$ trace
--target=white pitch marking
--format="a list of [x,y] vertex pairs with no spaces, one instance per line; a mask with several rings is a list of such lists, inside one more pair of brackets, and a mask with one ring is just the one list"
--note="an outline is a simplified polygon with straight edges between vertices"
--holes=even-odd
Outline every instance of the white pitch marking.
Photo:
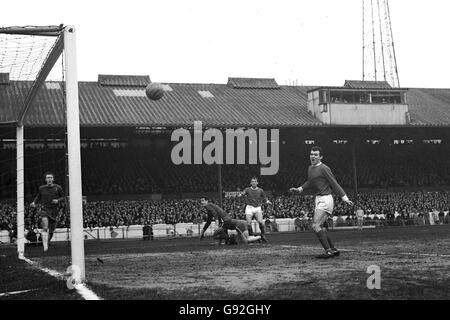
[[[83,283],[78,284],[74,285],[74,287],[81,296],[86,300],[103,300],[99,297]],[[25,257],[21,257],[21,259],[25,261],[32,266],[58,279],[59,280],[66,280],[66,277],[62,274],[57,271],[47,268],[40,267],[38,264],[29,259]]]
[[389,253],[381,251],[362,250],[348,249],[339,249],[340,251],[345,252],[357,252],[374,254],[381,255],[403,255],[410,256],[412,255],[430,257],[450,257],[450,255],[440,254],[436,254],[416,253],[405,252],[395,253]]
[[2,293],[0,293],[0,297],[12,295],[24,293],[31,291],[38,290],[36,289],[31,289],[27,290],[17,291]]
[[[437,254],[417,253],[404,252],[396,253],[389,253],[382,251],[361,250],[351,249],[339,249],[340,251],[345,252],[357,252],[373,254],[382,255],[404,255],[409,256],[414,255],[418,256],[431,257],[443,257],[445,258],[450,257],[450,255],[442,254]],[[281,245],[281,247],[286,248],[299,248],[303,246],[289,245]]]

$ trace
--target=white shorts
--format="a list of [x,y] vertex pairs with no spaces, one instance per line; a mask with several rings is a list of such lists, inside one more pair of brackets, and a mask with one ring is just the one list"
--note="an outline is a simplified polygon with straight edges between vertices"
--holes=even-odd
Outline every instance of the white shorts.
[[315,197],[315,209],[321,210],[327,212],[328,214],[332,214],[334,207],[334,202],[333,197],[330,193],[330,195],[318,196]]
[[250,205],[247,205],[245,211],[246,218],[247,222],[252,220],[253,217],[255,217],[258,222],[262,222],[263,220],[263,212],[261,206],[257,207],[254,207]]

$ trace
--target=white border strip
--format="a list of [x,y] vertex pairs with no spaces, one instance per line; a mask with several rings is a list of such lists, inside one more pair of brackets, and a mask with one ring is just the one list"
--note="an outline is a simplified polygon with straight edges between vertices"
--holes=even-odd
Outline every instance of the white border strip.
[[[84,284],[82,283],[81,283],[79,284],[74,285],[74,287],[77,291],[77,293],[81,295],[83,299],[88,300],[104,300],[98,296]],[[25,257],[20,258],[29,264],[33,267],[38,269],[58,279],[58,280],[62,280],[67,281],[66,277],[62,274],[54,270],[47,268],[42,267],[40,266],[36,263],[29,259]]]

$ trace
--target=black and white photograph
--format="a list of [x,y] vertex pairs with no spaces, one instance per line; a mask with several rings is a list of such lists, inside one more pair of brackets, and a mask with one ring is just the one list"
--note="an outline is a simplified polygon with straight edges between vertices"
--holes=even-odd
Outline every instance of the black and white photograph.
[[2,3],[0,10],[0,307],[5,300],[143,300],[164,311],[167,319],[274,318],[281,310],[279,302],[363,300],[450,300],[450,46],[450,3],[445,0],[283,0],[277,1],[221,0],[114,1],[19,0]]

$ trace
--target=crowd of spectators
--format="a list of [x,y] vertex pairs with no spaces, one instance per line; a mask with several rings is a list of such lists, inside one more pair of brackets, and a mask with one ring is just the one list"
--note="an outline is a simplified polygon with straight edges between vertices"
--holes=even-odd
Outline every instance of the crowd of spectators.
[[[193,165],[174,165],[171,160],[171,148],[166,145],[158,147],[146,147],[138,146],[116,147],[93,146],[82,149],[82,171],[83,193],[88,196],[99,195],[147,194],[152,193],[175,194],[217,191],[218,185],[218,165],[197,164]],[[364,188],[421,187],[450,186],[450,160],[448,156],[443,156],[450,153],[448,145],[412,145],[362,144],[357,146],[355,152],[357,179],[358,186]],[[279,170],[277,174],[272,176],[260,176],[260,184],[264,189],[278,192],[287,190],[291,187],[300,185],[305,181],[309,158],[310,145],[294,146],[288,145],[280,145]],[[65,149],[54,149],[32,150],[26,149],[25,191],[27,196],[34,195],[39,184],[43,183],[43,173],[48,170],[55,171],[57,184],[65,185]],[[340,184],[345,188],[353,187],[353,161],[352,150],[349,144],[340,145],[331,143],[323,147],[325,152],[323,161],[331,167]],[[260,174],[260,165],[221,165],[223,190],[231,191],[248,186],[250,177]],[[15,183],[15,155],[13,151],[8,150],[0,155],[0,198],[14,197],[16,188]]]
[[[450,192],[439,192],[365,193],[358,194],[355,207],[346,206],[340,199],[335,198],[335,207],[333,221],[333,225],[349,225],[356,224],[355,211],[358,207],[364,210],[367,220],[385,220],[387,225],[393,222],[402,224],[411,223],[421,218],[424,223],[433,224],[435,221],[430,221],[434,216],[437,223],[450,223],[450,217],[448,213],[450,207]],[[157,201],[144,200],[132,201],[107,201],[85,202],[84,207],[84,227],[90,228],[99,227],[140,225],[188,223],[188,222],[199,223],[205,220],[205,212],[197,199],[165,199]],[[284,195],[271,198],[273,205],[264,205],[265,218],[299,218],[303,220],[310,220],[313,214],[314,206],[314,197],[309,195]],[[0,205],[0,230],[14,230],[16,226],[16,215],[15,204],[3,201]],[[244,213],[245,204],[242,198],[224,198],[222,204],[223,208],[235,219],[245,219]],[[25,223],[27,229],[36,227],[39,215],[38,210],[26,206]],[[69,215],[64,206],[60,208],[58,227],[63,228],[68,227],[70,223]]]

